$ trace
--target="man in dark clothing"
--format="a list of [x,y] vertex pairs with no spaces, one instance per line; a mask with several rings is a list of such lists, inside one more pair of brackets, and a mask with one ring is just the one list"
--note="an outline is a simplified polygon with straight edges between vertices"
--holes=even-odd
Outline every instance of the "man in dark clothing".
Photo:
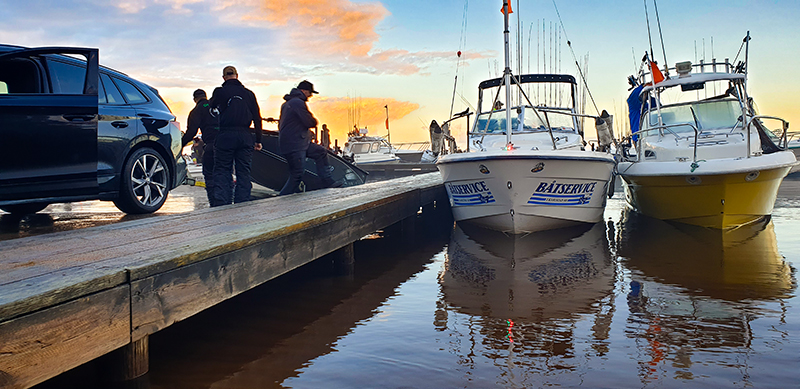
[[214,146],[216,137],[219,131],[219,123],[218,118],[211,114],[211,107],[205,91],[201,89],[197,89],[192,95],[197,106],[189,113],[187,121],[187,130],[182,138],[183,146],[186,146],[196,135],[199,129],[202,134],[203,148],[202,156],[199,161],[202,165],[202,173],[204,177],[209,204],[213,206],[215,203],[215,187],[213,179],[214,159]]
[[[220,131],[216,138],[214,150],[215,158],[213,177],[215,188],[215,201],[210,206],[218,206],[249,201],[252,187],[250,172],[253,151],[261,150],[262,126],[260,110],[253,92],[243,86],[238,79],[238,74],[234,66],[226,66],[223,70],[224,84],[214,90],[210,103],[211,107],[219,111]],[[235,163],[236,181],[234,189],[232,176]],[[254,124],[255,134],[250,129],[250,123]]]
[[280,195],[292,194],[300,191],[299,185],[302,179],[306,157],[313,159],[316,164],[317,173],[325,187],[340,187],[344,183],[340,180],[335,182],[331,177],[331,172],[326,149],[315,143],[310,142],[311,133],[310,128],[315,128],[318,122],[308,109],[306,102],[312,95],[318,93],[313,89],[313,84],[307,81],[302,81],[297,88],[293,88],[290,93],[284,96],[285,101],[281,107],[279,123],[279,144],[281,153],[286,159],[289,166],[289,178],[280,192]]

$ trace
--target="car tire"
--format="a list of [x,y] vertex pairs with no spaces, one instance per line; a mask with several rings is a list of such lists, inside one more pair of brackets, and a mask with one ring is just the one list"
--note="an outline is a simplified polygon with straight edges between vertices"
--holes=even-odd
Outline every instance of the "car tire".
[[121,185],[118,198],[114,202],[118,209],[129,214],[141,214],[154,212],[161,208],[168,195],[170,184],[170,171],[165,161],[161,155],[151,148],[144,147],[134,151],[127,160],[121,174]]
[[4,211],[14,215],[22,216],[30,214],[34,214],[46,208],[50,203],[28,203],[26,204],[21,204],[7,205],[0,207]]

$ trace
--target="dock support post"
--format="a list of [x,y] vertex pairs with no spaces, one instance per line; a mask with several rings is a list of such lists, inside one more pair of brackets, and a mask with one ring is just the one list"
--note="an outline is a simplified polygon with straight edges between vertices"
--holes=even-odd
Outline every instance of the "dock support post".
[[354,274],[355,261],[354,254],[354,245],[352,242],[337,250],[332,253],[333,259],[333,266],[336,273],[339,274],[351,276]]
[[414,215],[401,220],[400,224],[401,232],[404,237],[413,237],[416,232],[416,223],[417,215]]
[[113,382],[127,382],[132,381],[146,374],[149,370],[149,335],[132,342],[108,354],[104,359],[105,372],[106,380]]

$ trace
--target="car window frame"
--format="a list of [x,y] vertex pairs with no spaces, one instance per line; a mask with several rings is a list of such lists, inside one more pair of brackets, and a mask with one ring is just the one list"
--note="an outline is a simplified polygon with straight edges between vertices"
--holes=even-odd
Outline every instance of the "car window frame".
[[[110,80],[112,84],[111,86],[116,89],[123,101],[119,103],[110,103],[107,98],[105,103],[103,105],[119,107],[122,106],[127,106],[129,105],[125,99],[124,95],[122,93],[114,82],[110,73],[104,72],[100,72],[98,79],[99,84],[104,82],[101,77],[105,76]],[[104,89],[109,88],[103,84]],[[108,95],[107,91],[105,95]]]
[[42,58],[51,55],[59,55],[65,58],[64,54],[73,54],[80,55],[86,58],[86,74],[83,91],[83,95],[97,95],[97,86],[95,80],[99,80],[99,50],[97,49],[74,47],[40,47],[36,48],[24,48],[0,53],[0,60],[10,58],[27,58],[35,63],[39,69],[40,73],[40,78],[43,78],[50,89],[37,94],[54,94],[50,80],[48,69],[44,67],[47,61],[43,61]]
[[[122,77],[119,77],[114,75],[108,74],[109,78],[114,82],[117,89],[120,93],[127,104],[132,106],[143,105],[151,103],[150,98],[137,86],[135,82],[133,82],[126,80]],[[131,103],[117,82],[126,82],[135,88],[145,100],[144,102]]]
[[[49,94],[60,95],[78,95],[85,94],[85,87],[87,84],[86,74],[87,64],[78,60],[70,61],[70,57],[62,57],[55,55],[46,55],[42,57],[44,59],[43,63],[47,77],[47,81],[50,89]],[[59,83],[59,93],[55,91],[53,68],[51,67],[51,63],[57,63],[68,66],[74,66],[83,70],[84,72],[84,76],[82,89],[82,93],[65,93],[60,90],[61,85]],[[98,95],[99,93],[99,87],[98,89]]]

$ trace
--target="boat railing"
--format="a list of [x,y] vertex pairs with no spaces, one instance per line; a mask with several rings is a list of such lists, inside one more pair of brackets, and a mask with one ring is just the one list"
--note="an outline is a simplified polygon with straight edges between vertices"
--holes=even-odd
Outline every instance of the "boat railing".
[[650,127],[642,132],[641,136],[642,138],[639,142],[640,150],[637,150],[638,157],[641,158],[644,154],[642,148],[644,143],[643,141],[651,131],[658,131],[659,135],[663,136],[665,131],[673,135],[676,140],[676,144],[683,138],[690,139],[690,136],[682,136],[671,129],[675,127],[683,127],[687,126],[691,127],[694,132],[693,155],[692,163],[696,163],[697,159],[697,147],[699,135],[699,131],[695,125],[691,123],[683,122],[681,123],[676,123],[659,125]]
[[[545,125],[537,127],[526,127],[531,129],[526,131],[525,123],[518,121],[515,127],[512,121],[512,135],[516,134],[537,133],[550,133],[552,144],[554,150],[558,148],[557,143],[561,138],[554,135],[553,132],[561,132],[574,133],[579,130],[569,127],[552,126],[546,116],[547,114],[556,114],[579,118],[581,117],[597,119],[597,116],[574,113],[568,108],[535,107],[528,105],[520,107],[511,107],[511,109],[520,109],[529,108],[533,109],[536,114],[543,113],[545,117],[542,123]],[[501,110],[492,110],[486,120],[482,131],[469,131],[467,136],[482,136],[481,140],[476,142],[482,147],[483,139],[486,135],[506,135],[505,129],[498,131],[488,131],[492,114],[496,111],[503,111]],[[480,128],[481,121],[477,119],[475,128]]]
[[[781,118],[772,116],[764,115],[755,115],[749,119],[745,128],[747,128],[749,133],[750,125],[755,122],[758,123],[766,129],[761,119],[777,120],[782,123],[782,132],[780,136],[779,135],[780,144],[777,146],[783,149],[788,149],[788,134],[789,122]],[[750,136],[747,137],[748,151],[750,148]],[[749,158],[749,152],[748,155]]]
[[[699,64],[691,64],[693,73],[701,74],[706,73],[709,69],[711,73],[717,73],[719,69],[723,73],[731,73],[738,72],[738,70],[734,65],[729,62],[729,58],[725,58],[723,62],[719,62],[715,57],[712,61],[707,63],[701,59]],[[646,80],[645,76],[650,76],[653,71],[644,71],[640,74],[642,75],[642,81]],[[677,69],[674,65],[673,67],[668,67],[668,73],[673,74],[678,74]],[[645,84],[650,82],[643,82]]]

